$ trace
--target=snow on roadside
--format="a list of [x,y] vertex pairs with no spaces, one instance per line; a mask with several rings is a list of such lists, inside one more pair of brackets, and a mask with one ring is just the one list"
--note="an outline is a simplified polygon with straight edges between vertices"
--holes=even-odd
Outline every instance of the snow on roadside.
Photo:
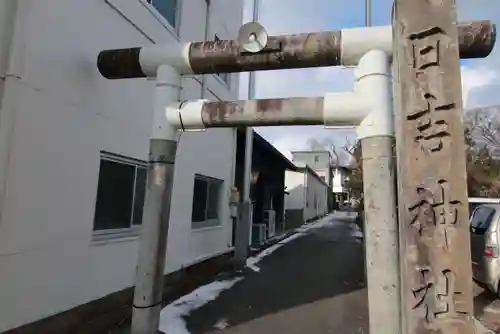
[[286,238],[274,245],[265,249],[259,253],[255,256],[247,258],[246,262],[246,266],[256,272],[260,272],[260,268],[257,265],[262,259],[268,256],[274,252],[285,244],[290,242],[295,239],[304,235],[304,233],[296,233],[287,238]]
[[239,281],[243,279],[242,277],[230,280],[216,281],[200,287],[189,294],[180,298],[168,305],[161,311],[160,322],[160,330],[169,334],[190,334],[187,329],[184,317],[188,315],[194,310],[216,299],[221,292],[230,288]]
[[353,224],[352,229],[352,233],[351,235],[356,238],[363,238],[364,236],[364,235],[359,226],[355,224]]
[[246,266],[257,273],[261,270],[257,265],[262,259],[268,256],[284,245],[294,240],[307,234],[310,230],[326,226],[332,224],[332,219],[335,214],[330,214],[316,221],[306,224],[299,228],[295,230],[296,233],[286,238],[274,245],[264,250],[253,257],[249,257],[246,262]]
[[308,223],[297,229],[295,230],[300,233],[308,232],[309,230],[324,227],[328,225],[332,225],[338,223],[338,221],[334,220],[338,217],[336,217],[336,213],[334,212],[322,218],[310,223]]

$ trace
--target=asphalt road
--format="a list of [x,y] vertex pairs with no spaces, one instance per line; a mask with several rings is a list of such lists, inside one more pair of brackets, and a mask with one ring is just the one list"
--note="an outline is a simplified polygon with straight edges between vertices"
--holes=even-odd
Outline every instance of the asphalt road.
[[363,243],[352,235],[352,227],[346,223],[336,222],[330,226],[312,230],[306,235],[286,244],[260,262],[260,272],[248,274],[246,278],[221,294],[218,299],[196,310],[186,319],[190,332],[194,334],[220,333],[231,334],[279,333],[296,334],[334,333],[339,334],[368,333],[367,293],[365,288]]

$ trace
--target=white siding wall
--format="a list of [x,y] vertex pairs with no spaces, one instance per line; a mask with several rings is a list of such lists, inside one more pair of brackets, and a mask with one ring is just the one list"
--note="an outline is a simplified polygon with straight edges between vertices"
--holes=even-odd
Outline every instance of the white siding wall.
[[326,169],[322,170],[315,170],[316,174],[321,177],[321,176],[324,177],[325,177],[325,181],[327,181],[328,175],[327,175],[328,173]]
[[342,170],[338,169],[334,169],[333,176],[333,192],[336,193],[342,193],[346,191],[345,187],[343,186],[343,182],[344,176]]
[[[100,151],[103,150],[147,161],[148,141],[152,121],[153,81],[142,79],[109,81],[101,77],[96,68],[96,55],[103,49],[138,46],[154,43],[176,42],[176,37],[138,0],[22,0],[11,52],[16,56],[6,84],[0,119],[0,182],[1,210],[0,239],[0,332],[57,313],[132,285],[138,250],[138,237],[95,243],[91,240],[99,170]],[[182,135],[176,164],[166,271],[170,272],[196,261],[228,250],[231,236],[231,227],[227,202],[234,171],[234,130],[222,129]],[[198,231],[191,230],[191,212],[194,172],[224,180],[224,196],[220,214],[222,226]],[[233,38],[242,20],[242,1],[212,0],[208,37],[212,39],[216,32],[220,38]],[[201,77],[184,77],[181,98],[235,99],[238,92],[238,75],[231,75],[231,91],[217,76],[207,75],[203,86]],[[205,39],[206,0],[183,0],[180,33],[182,40]],[[4,22],[3,7],[7,1],[0,1],[0,28]],[[0,36],[0,53],[4,40]],[[0,66],[2,76],[6,70]]]
[[[307,220],[327,213],[328,208],[327,206],[328,186],[319,180],[307,169],[303,172],[286,171],[285,178],[285,184],[290,195],[286,195],[285,200],[285,208],[290,210],[295,209],[304,209],[304,215],[303,219]],[[316,207],[315,204],[315,197],[316,199]]]
[[287,170],[285,173],[285,182],[286,190],[290,195],[285,194],[285,209],[303,209],[305,205],[305,177],[304,173],[300,172],[291,171]]
[[306,172],[306,190],[307,198],[306,205],[304,212],[304,219],[307,220],[327,213],[327,192],[328,188],[327,185],[316,178],[316,176],[309,172]]

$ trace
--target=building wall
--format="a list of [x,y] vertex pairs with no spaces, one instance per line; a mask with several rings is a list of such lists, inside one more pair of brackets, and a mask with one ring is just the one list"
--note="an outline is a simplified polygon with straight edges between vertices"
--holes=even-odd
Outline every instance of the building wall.
[[317,175],[323,178],[325,182],[329,185],[333,184],[333,177],[332,168],[326,168],[322,169],[318,169],[314,170]]
[[314,174],[306,170],[306,204],[304,212],[304,219],[307,220],[312,219],[325,214],[328,212],[328,186]]
[[305,199],[305,176],[303,172],[300,172],[287,170],[285,173],[285,180],[286,192],[284,200],[285,202],[285,219],[284,230],[296,228],[302,225],[305,221],[304,217]]
[[347,191],[347,190],[344,185],[346,174],[345,170],[344,170],[340,168],[335,168],[333,171],[333,186],[332,188],[334,193],[343,193]]
[[302,210],[302,221],[305,221],[327,213],[328,211],[328,186],[309,170],[304,168],[302,171],[286,171],[285,182],[289,195],[285,195],[285,207],[287,211],[294,210]]
[[296,209],[304,209],[305,205],[305,176],[303,172],[289,171],[288,169],[285,173],[285,182],[286,190],[289,194],[285,194],[285,210]]
[[293,162],[297,162],[307,164],[311,168],[316,171],[317,170],[321,170],[326,169],[330,166],[331,162],[331,154],[327,151],[295,151],[297,152],[292,152]]
[[328,185],[332,185],[332,181],[333,175],[331,165],[331,156],[330,152],[326,151],[298,151],[292,152],[293,158],[293,163],[306,164],[311,168],[320,176],[324,177],[324,179]]
[[[93,233],[93,226],[101,150],[145,161],[148,154],[148,137],[151,130],[154,80],[141,79],[110,81],[101,77],[96,68],[96,55],[103,49],[138,46],[154,43],[175,43],[178,39],[176,30],[170,28],[140,0],[22,0],[15,24],[15,32],[11,52],[15,61],[6,80],[3,103],[0,112],[0,269],[0,332],[58,313],[132,285],[139,246],[137,233],[119,238],[96,240]],[[228,251],[231,240],[231,225],[228,206],[229,190],[234,178],[235,132],[228,128],[196,133],[185,133],[181,135],[176,164],[166,264],[166,274],[208,257]],[[182,40],[202,40],[217,33],[220,38],[234,38],[242,19],[242,1],[211,0],[208,34],[205,30],[207,7],[206,0],[183,0],[178,33]],[[219,211],[220,226],[197,230],[191,229],[191,210],[195,172],[224,180]],[[236,99],[238,91],[238,75],[231,75],[231,89],[215,75],[183,77],[180,99],[206,98],[211,99]],[[0,1],[0,28],[5,23],[4,6],[12,1]],[[0,37],[0,51],[3,47],[5,39]]]

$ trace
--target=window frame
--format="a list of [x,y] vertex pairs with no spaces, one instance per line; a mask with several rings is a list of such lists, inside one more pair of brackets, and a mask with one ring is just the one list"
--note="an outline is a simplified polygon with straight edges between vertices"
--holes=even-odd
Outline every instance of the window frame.
[[[143,169],[147,172],[148,162],[142,160],[136,159],[105,151],[101,151],[99,162],[100,165],[103,160],[120,164],[132,166],[134,167],[134,177],[132,186],[133,186],[130,214],[129,227],[125,228],[104,229],[98,230],[95,229],[97,209],[98,191],[96,188],[96,195],[94,211],[94,215],[92,223],[92,240],[97,241],[138,236],[143,227],[142,216],[141,219],[141,224],[134,224],[134,215],[137,183],[138,169]],[[101,173],[99,169],[98,182],[101,176]],[[146,175],[146,188],[147,186],[147,174]]]
[[167,29],[175,35],[178,39],[180,36],[180,31],[182,11],[182,7],[183,0],[176,0],[176,4],[175,25],[172,25],[165,16],[163,16],[159,10],[155,6],[152,2],[154,0],[139,0],[146,8],[155,18],[159,22]]
[[[195,231],[206,229],[218,228],[222,226],[221,213],[222,195],[224,184],[224,180],[212,177],[197,173],[195,173],[193,180],[193,188],[192,199],[193,201],[191,209],[191,229]],[[193,217],[195,196],[194,190],[195,188],[196,180],[202,180],[207,183],[206,192],[206,197],[204,211],[204,220],[200,221],[194,221]],[[217,212],[217,217],[212,219],[208,219],[208,209],[210,201],[210,184],[214,184],[218,185]]]
[[[230,88],[231,84],[231,73],[215,73],[215,76],[228,88]],[[217,34],[214,34],[214,40],[215,42],[219,41],[223,40],[219,38]]]

